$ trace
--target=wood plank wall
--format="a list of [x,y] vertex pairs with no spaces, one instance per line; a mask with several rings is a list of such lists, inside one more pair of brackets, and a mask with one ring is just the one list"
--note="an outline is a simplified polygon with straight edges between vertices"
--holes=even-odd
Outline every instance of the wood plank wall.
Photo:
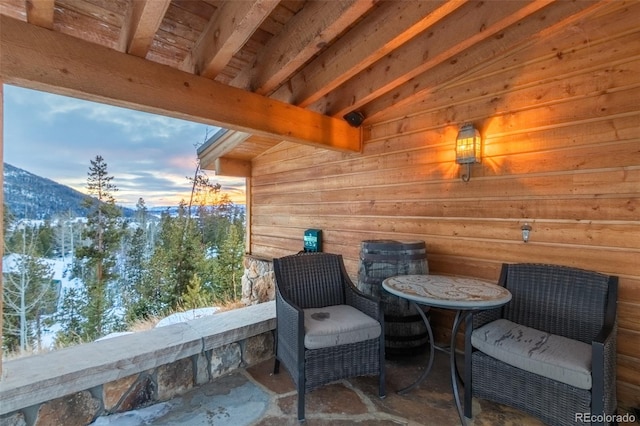
[[[350,274],[356,279],[361,241],[373,239],[423,240],[427,243],[429,265],[431,272],[463,274],[497,281],[502,262],[546,262],[590,269],[619,276],[618,400],[622,407],[640,407],[640,242],[640,23],[640,2],[613,2],[611,8],[574,26],[558,30],[530,43],[499,61],[490,62],[456,80],[439,86],[417,104],[390,110],[365,129],[365,144],[363,154],[346,154],[281,143],[254,161],[251,183],[251,252],[256,255],[276,257],[302,250],[302,232],[309,227],[323,229],[325,251],[343,254]],[[466,184],[459,179],[460,168],[455,164],[454,141],[459,123],[472,121],[484,136],[483,163],[473,166],[471,180]],[[529,244],[522,243],[520,227],[527,222],[533,227]]]

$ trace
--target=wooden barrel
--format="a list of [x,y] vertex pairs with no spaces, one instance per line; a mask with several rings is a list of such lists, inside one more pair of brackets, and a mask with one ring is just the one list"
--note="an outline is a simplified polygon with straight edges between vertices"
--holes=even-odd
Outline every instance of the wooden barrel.
[[[382,287],[382,281],[390,276],[417,274],[428,274],[428,265],[425,241],[368,240],[361,243],[360,264],[358,275],[358,288],[365,293],[373,296],[381,300],[385,318],[385,346],[387,354],[392,355],[412,354],[423,350],[428,343],[428,334],[421,316],[406,300],[393,295],[385,291]],[[424,312],[429,310],[425,307]]]

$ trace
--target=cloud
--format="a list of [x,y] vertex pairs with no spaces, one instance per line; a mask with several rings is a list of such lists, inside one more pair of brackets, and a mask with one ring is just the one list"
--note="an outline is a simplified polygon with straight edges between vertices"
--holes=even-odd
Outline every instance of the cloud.
[[[22,105],[38,106],[36,111],[45,122],[54,123],[66,117],[76,118],[81,115],[85,121],[92,122],[101,127],[108,126],[114,131],[118,131],[127,136],[129,141],[138,142],[145,142],[151,139],[168,142],[186,132],[204,127],[203,125],[182,120],[119,107],[112,106],[43,92],[32,91],[27,97],[24,93],[19,93],[16,97]],[[28,89],[16,89],[22,91]]]
[[[5,121],[4,160],[8,163],[84,192],[90,160],[99,154],[104,158],[110,175],[114,176],[114,182],[120,189],[116,195],[119,204],[134,206],[139,197],[143,197],[149,206],[160,205],[175,205],[191,190],[186,176],[193,176],[197,164],[196,147],[219,129],[201,124],[42,92],[5,85]],[[234,202],[244,202],[244,179],[215,177],[211,181],[218,182],[233,195]]]

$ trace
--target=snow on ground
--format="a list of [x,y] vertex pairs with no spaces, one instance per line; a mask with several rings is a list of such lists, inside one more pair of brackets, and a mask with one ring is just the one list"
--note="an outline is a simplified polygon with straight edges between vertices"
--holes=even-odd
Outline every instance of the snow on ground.
[[164,318],[157,323],[155,327],[161,327],[169,325],[178,323],[185,322],[199,318],[212,315],[216,313],[220,309],[217,307],[210,307],[204,308],[194,309],[182,312],[175,313],[168,316]]
[[[65,292],[72,288],[82,288],[82,283],[79,279],[70,279],[70,269],[71,259],[67,258],[52,259],[42,258],[41,260],[48,266],[52,274],[52,280],[59,283],[60,295],[58,302],[58,308],[59,310]],[[41,348],[45,350],[54,349],[55,334],[61,329],[59,323],[56,323],[43,329],[41,335]],[[22,255],[13,253],[3,257],[3,272],[10,272],[15,271],[20,267]],[[43,316],[44,320],[50,316]]]
[[[83,285],[79,279],[70,279],[71,273],[70,271],[72,259],[64,257],[64,258],[52,260],[48,259],[45,259],[50,266],[53,272],[53,280],[60,280],[60,295],[58,301],[58,309],[59,311],[66,291],[73,288],[80,289]],[[60,324],[56,322],[43,330],[41,337],[42,348],[46,350],[49,349],[55,349],[55,337],[57,332],[61,330]]]
[[[72,288],[82,288],[82,283],[79,279],[70,279],[70,266],[73,259],[65,258],[58,259],[43,259],[49,266],[53,275],[52,279],[61,283],[60,284],[59,310],[65,292]],[[196,309],[175,313],[159,321],[155,327],[160,327],[172,324],[189,321],[195,319],[215,314],[220,309],[217,307],[210,307]],[[50,326],[43,329],[41,335],[41,349],[46,350],[50,350],[55,349],[55,337],[57,333],[61,328],[59,323],[55,323]],[[8,271],[15,270],[20,259],[20,255],[14,254],[3,257],[3,271]],[[130,332],[123,332],[121,333],[112,333],[99,339],[100,340],[126,334],[130,334]],[[114,313],[120,316],[124,316],[124,309],[116,307]]]

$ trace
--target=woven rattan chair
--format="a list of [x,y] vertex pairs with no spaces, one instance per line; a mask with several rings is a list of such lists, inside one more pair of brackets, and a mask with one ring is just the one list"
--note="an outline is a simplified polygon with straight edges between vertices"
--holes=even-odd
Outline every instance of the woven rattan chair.
[[[590,271],[563,266],[536,264],[505,264],[502,268],[499,284],[509,289],[513,296],[511,302],[501,308],[475,314],[473,320],[467,320],[465,336],[467,348],[465,380],[465,416],[471,417],[471,395],[514,407],[533,415],[550,425],[571,425],[587,423],[589,419],[601,421],[616,411],[616,311],[618,278]],[[504,362],[499,359],[484,352],[494,351],[492,345],[501,347],[507,340],[530,347],[518,360],[524,367],[515,367],[513,357]],[[504,327],[493,335],[495,339],[481,350],[476,347],[490,340],[489,336],[496,327]],[[532,366],[538,354],[546,364],[537,370]],[[574,365],[582,366],[580,370],[573,370]],[[538,338],[530,339],[539,332]],[[571,364],[563,364],[570,359]]]
[[[274,373],[278,373],[280,362],[286,367],[296,385],[298,393],[298,420],[305,420],[305,394],[325,384],[346,378],[367,375],[379,375],[379,396],[385,397],[384,354],[384,324],[383,313],[377,300],[358,291],[346,273],[341,255],[322,253],[302,253],[275,259],[273,263],[276,282],[276,302],[277,322],[276,357]],[[317,332],[316,326],[326,328]]]

